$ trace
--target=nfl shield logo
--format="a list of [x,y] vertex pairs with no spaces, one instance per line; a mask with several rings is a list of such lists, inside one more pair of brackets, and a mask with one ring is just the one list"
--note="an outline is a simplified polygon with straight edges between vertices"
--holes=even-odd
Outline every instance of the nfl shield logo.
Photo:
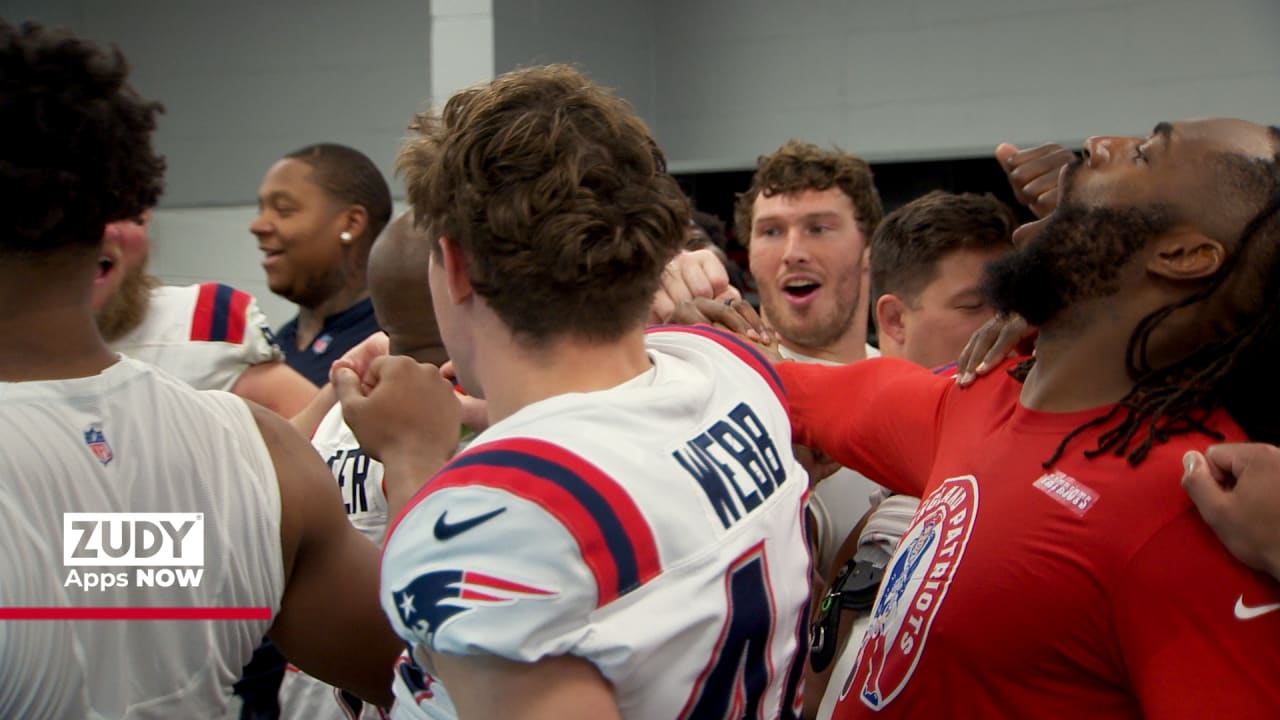
[[84,434],[86,444],[94,455],[103,465],[107,465],[113,458],[113,453],[100,427],[96,426],[91,426]]
[[311,347],[312,352],[316,354],[323,354],[328,348],[331,342],[332,338],[330,334],[324,334],[314,341]]

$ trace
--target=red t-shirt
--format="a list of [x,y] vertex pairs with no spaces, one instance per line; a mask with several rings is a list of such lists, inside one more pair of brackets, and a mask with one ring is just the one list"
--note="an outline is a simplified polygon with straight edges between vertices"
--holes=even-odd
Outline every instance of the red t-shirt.
[[[888,569],[852,676],[831,678],[844,688],[835,718],[886,717],[1280,718],[1280,610],[1280,583],[1235,561],[1203,522],[1180,487],[1183,452],[1215,442],[1202,434],[1180,435],[1156,446],[1137,469],[1113,455],[1085,459],[1104,429],[1092,428],[1075,437],[1052,469],[1042,467],[1068,432],[1111,408],[1058,414],[1028,410],[1018,402],[1021,385],[1000,368],[966,389],[903,360],[875,359],[838,367],[783,362],[777,366],[787,390],[796,442],[824,449],[834,460],[924,500]],[[1207,423],[1231,441],[1244,440],[1243,432],[1222,412]]]

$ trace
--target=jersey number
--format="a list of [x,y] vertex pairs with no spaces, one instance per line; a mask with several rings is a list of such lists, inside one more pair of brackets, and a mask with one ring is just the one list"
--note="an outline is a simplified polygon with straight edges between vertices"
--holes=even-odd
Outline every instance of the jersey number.
[[[772,679],[771,647],[776,619],[763,544],[754,547],[731,565],[726,576],[727,616],[714,653],[680,716],[684,718],[755,718],[761,716],[761,703]],[[797,657],[789,671],[780,718],[795,717],[794,704],[802,670],[802,645],[797,645]]]

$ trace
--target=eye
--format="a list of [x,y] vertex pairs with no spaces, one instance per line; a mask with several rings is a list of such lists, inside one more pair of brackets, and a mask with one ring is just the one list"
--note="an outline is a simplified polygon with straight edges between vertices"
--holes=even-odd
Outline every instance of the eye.
[[810,227],[810,232],[814,234],[823,234],[828,232],[831,230],[830,226],[821,224],[817,224]]
[[763,237],[775,237],[780,234],[780,230],[776,227],[767,227],[760,229],[758,234]]

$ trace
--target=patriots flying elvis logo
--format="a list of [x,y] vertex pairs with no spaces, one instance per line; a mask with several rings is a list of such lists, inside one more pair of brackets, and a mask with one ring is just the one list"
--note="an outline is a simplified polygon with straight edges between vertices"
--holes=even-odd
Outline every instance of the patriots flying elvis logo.
[[443,570],[421,574],[404,588],[392,593],[402,624],[429,642],[435,631],[451,618],[472,608],[510,604],[521,598],[554,597],[559,593],[471,571]]

